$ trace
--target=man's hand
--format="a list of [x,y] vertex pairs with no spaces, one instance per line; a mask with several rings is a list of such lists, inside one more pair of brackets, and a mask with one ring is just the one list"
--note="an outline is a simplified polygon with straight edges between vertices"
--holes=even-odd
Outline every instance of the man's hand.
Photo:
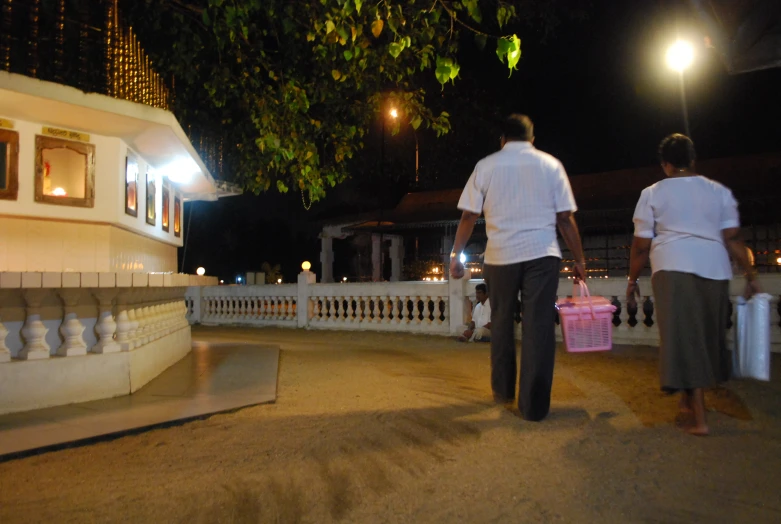
[[459,261],[457,257],[452,257],[450,265],[450,274],[451,278],[456,279],[460,279],[464,277],[465,270],[463,264]]
[[637,299],[642,297],[638,282],[629,281],[627,286],[626,295],[626,299],[627,307],[637,307]]
[[573,273],[576,281],[584,281],[586,278],[585,262],[576,262],[573,267]]
[[755,295],[762,292],[761,288],[756,280],[749,280],[747,279],[745,288],[744,293],[744,298],[748,300]]

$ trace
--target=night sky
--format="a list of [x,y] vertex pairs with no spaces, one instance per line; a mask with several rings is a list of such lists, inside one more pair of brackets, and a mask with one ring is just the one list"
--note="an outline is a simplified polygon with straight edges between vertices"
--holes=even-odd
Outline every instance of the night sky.
[[[677,76],[664,65],[664,50],[680,35],[699,45],[695,62],[685,78],[691,133],[701,159],[781,151],[781,69],[730,76],[714,52],[701,45],[701,36],[681,1],[638,0],[626,1],[595,0],[587,20],[564,20],[547,40],[534,28],[518,28],[523,54],[518,69],[508,79],[508,71],[491,50],[479,51],[467,36],[462,43],[460,78],[442,92],[434,80],[425,85],[435,107],[449,111],[454,130],[441,139],[419,130],[421,189],[461,188],[479,159],[499,148],[495,121],[511,112],[525,112],[535,121],[536,147],[560,158],[571,175],[654,165],[657,144],[667,133],[684,131]],[[391,209],[406,192],[413,189],[415,141],[410,127],[395,136],[386,135],[385,178],[379,177],[380,118],[370,134],[364,156],[351,181],[331,191],[324,201],[305,211],[300,194],[241,195],[212,203],[200,202],[186,205],[186,253],[180,249],[181,270],[192,274],[199,265],[229,282],[245,271],[259,271],[263,261],[281,265],[286,281],[294,279],[303,259],[318,264],[319,244],[316,235],[323,220],[378,208]]]

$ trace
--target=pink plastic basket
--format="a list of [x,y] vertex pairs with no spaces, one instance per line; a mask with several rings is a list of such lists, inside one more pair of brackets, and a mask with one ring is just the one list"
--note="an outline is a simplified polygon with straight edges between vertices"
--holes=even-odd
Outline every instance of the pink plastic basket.
[[578,352],[606,351],[612,349],[612,318],[616,308],[605,297],[591,297],[586,285],[583,281],[579,282],[580,296],[576,297],[578,285],[573,289],[573,297],[557,301],[556,306],[560,317],[564,342],[568,352]]

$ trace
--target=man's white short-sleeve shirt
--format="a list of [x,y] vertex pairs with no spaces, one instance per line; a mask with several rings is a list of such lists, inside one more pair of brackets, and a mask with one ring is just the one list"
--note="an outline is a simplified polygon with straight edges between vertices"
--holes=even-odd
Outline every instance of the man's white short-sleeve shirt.
[[550,256],[562,258],[556,232],[556,213],[568,211],[575,212],[577,208],[567,175],[560,161],[554,157],[538,150],[530,142],[512,141],[506,143],[502,150],[487,157],[478,162],[462,194],[458,204],[460,210],[484,215],[488,240],[484,263],[492,265],[507,265]]

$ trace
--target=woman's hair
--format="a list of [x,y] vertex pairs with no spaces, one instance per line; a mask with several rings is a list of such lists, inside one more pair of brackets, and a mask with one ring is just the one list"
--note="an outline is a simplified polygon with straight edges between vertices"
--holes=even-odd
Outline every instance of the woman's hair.
[[660,163],[668,163],[677,168],[690,168],[696,159],[696,155],[693,142],[690,138],[682,134],[676,133],[665,137],[661,142],[659,146],[658,153]]

